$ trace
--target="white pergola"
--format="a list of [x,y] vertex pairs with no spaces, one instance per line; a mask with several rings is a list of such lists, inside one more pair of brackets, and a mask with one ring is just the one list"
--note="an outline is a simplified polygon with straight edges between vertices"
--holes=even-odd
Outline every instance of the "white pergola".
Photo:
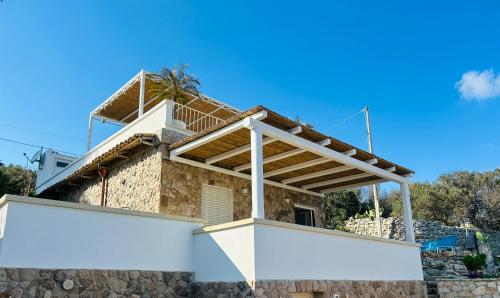
[[[170,160],[246,179],[251,180],[252,218],[264,218],[264,184],[267,184],[319,197],[329,192],[391,181],[398,183],[400,187],[404,210],[404,217],[406,228],[407,241],[415,242],[409,193],[409,170],[398,166],[391,166],[387,161],[377,158],[359,159],[369,155],[360,149],[352,149],[341,151],[333,149],[332,141],[340,142],[330,137],[315,141],[302,136],[305,128],[299,125],[286,129],[278,127],[276,114],[272,112],[274,119],[270,119],[268,110],[262,109],[255,112],[242,114],[241,119],[230,122],[172,145],[169,156]],[[282,152],[264,153],[271,144],[282,143]],[[242,139],[249,134],[250,143],[238,145],[235,140]],[[212,156],[206,155],[212,145],[218,149]],[[301,156],[309,156],[307,161],[300,162],[292,159]],[[286,166],[285,160],[294,163]],[[224,139],[225,143],[214,143]],[[236,158],[240,157],[238,166]],[[245,157],[251,159],[245,162]],[[324,166],[321,170],[317,166]],[[293,173],[294,177],[288,177]]]
[[[89,116],[87,150],[88,152],[92,146],[92,136],[94,123],[94,119],[112,123],[122,126],[125,126],[139,118],[146,112],[165,99],[149,94],[150,86],[153,81],[157,80],[153,73],[142,70],[127,82],[91,112]],[[201,94],[200,96],[191,98],[185,105],[193,108],[207,114],[216,116],[221,119],[227,119],[240,113],[239,110],[211,97]]]

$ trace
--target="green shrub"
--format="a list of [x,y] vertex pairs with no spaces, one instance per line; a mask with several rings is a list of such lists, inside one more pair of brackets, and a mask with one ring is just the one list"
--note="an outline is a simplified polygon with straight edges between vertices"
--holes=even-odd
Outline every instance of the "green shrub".
[[474,257],[469,255],[463,257],[463,262],[465,266],[466,266],[469,271],[473,271],[473,269]]
[[473,261],[473,265],[475,269],[475,270],[479,270],[483,268],[486,264],[486,255],[484,254],[479,254],[475,256]]
[[484,254],[479,254],[475,256],[464,256],[463,258],[463,262],[469,271],[476,271],[482,269],[486,264],[486,255]]

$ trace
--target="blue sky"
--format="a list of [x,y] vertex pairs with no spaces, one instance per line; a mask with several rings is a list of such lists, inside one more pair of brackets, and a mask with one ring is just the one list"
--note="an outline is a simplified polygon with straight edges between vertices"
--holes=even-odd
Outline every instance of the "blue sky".
[[[321,131],[362,148],[367,148],[363,117],[360,113],[342,125],[334,125],[368,104],[371,112],[375,153],[415,170],[414,180],[432,180],[442,173],[458,170],[490,170],[500,166],[500,5],[497,1],[420,1],[412,3],[400,1],[326,1],[322,2],[216,1],[24,1],[4,0],[0,5],[0,138],[7,138],[77,153],[84,153],[88,113],[141,69],[156,71],[163,67],[185,62],[202,83],[202,92],[242,109],[260,104],[292,118],[298,115]],[[5,163],[24,163],[23,151],[32,155],[36,149],[0,141],[0,160]],[[103,139],[113,128],[97,125],[98,139]]]

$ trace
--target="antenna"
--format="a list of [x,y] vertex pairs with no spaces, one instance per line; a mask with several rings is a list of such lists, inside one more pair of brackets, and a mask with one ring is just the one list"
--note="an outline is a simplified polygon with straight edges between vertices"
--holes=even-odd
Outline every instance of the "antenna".
[[[382,237],[382,231],[380,215],[380,211],[378,193],[378,188],[376,184],[372,184],[372,188],[374,200],[374,206],[376,218],[376,222],[377,232],[379,237]],[[368,141],[369,151],[372,155],[373,153],[373,147],[371,130],[369,113],[368,106],[365,106],[363,110],[365,114]]]
[[28,161],[32,164],[36,162],[40,162],[41,161],[41,157],[43,149],[43,147],[40,147],[40,150],[36,152],[35,153],[30,159],[26,153],[23,153],[27,160]]

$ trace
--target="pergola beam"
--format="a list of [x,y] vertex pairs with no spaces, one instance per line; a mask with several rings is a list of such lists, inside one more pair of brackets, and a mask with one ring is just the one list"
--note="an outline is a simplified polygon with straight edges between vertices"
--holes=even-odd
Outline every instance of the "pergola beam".
[[[177,156],[171,156],[168,158],[172,161],[182,163],[212,171],[221,173],[241,178],[248,180],[251,180],[251,175],[246,174],[234,171],[200,162],[195,161],[190,159],[184,158]],[[320,197],[323,196],[321,193],[310,191],[273,181],[264,179],[262,183],[266,184],[298,192]]]
[[114,123],[118,125],[125,126],[128,124],[121,121],[107,117],[101,115],[95,114],[93,115],[94,119],[98,119],[104,122]]
[[[229,134],[234,132],[244,127],[244,121],[239,121],[234,123],[220,129],[212,133],[195,140],[184,145],[169,152],[171,156],[176,156],[196,148],[210,142]],[[246,118],[245,119],[261,120],[268,116],[266,111],[261,111],[257,113]]]
[[266,178],[278,175],[297,170],[313,166],[331,161],[327,158],[321,157],[319,158],[300,163],[286,167],[264,173],[264,177]]
[[373,180],[365,182],[356,183],[354,184],[350,184],[342,186],[333,187],[328,189],[323,190],[319,191],[324,194],[326,193],[340,191],[347,189],[349,189],[367,186],[375,184],[378,184],[383,183],[388,181],[385,179],[376,179],[378,180]]
[[[206,159],[205,162],[207,164],[213,164],[222,160],[241,154],[247,152],[251,150],[251,145],[247,144],[223,153],[217,155]],[[297,126],[288,130],[289,133],[294,134],[294,135],[299,133],[303,131],[301,126]],[[276,141],[275,139],[267,137],[268,138],[263,138],[262,143],[262,145],[265,145],[270,144]]]
[[[302,186],[303,189],[309,189],[316,188],[320,187],[349,181],[368,177],[373,176],[373,174],[371,173],[359,173],[361,174],[357,174],[339,178],[313,183]],[[395,167],[391,167],[391,168],[384,169],[389,172],[393,172],[396,170]]]
[[[138,113],[139,109],[138,108],[126,116],[119,120],[123,122],[134,115]],[[148,100],[144,103],[144,108],[148,106],[155,100],[158,99],[159,96],[156,96]]]
[[305,149],[311,152],[332,160],[348,165],[352,165],[355,168],[371,174],[377,176],[399,183],[408,183],[408,179],[372,165],[369,165],[360,160],[347,156],[337,151],[323,147],[305,139],[289,134],[282,130],[264,123],[260,121],[256,121],[258,125],[262,127],[263,133],[271,137],[293,146]]
[[[283,159],[306,152],[307,151],[301,148],[296,148],[291,150],[277,154],[271,156],[263,159],[263,164],[265,164],[277,161]],[[251,163],[247,163],[236,167],[233,169],[236,171],[243,171],[248,169],[251,167]],[[322,146],[326,146],[332,143],[330,139],[326,139],[315,143]]]
[[[354,169],[352,166],[348,166],[344,165],[345,166],[341,166],[316,172],[298,176],[296,177],[291,178],[282,180],[281,182],[285,184],[289,184],[297,182],[314,178],[332,174],[349,170]],[[376,159],[368,159],[370,160],[365,160],[366,163],[371,164],[375,164],[379,161]]]
[[[264,173],[265,178],[274,176],[301,169],[321,164],[333,161],[335,161],[328,158],[322,157],[319,158],[300,163],[286,167],[271,171]],[[356,149],[351,149],[341,153],[342,154],[351,155],[356,153],[352,151]]]

